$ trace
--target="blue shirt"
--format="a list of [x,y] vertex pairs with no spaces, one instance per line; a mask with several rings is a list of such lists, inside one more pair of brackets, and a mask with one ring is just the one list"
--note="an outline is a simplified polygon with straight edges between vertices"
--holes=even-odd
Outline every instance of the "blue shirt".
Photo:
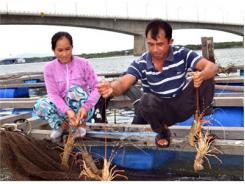
[[143,91],[146,93],[152,93],[162,98],[171,98],[180,95],[187,85],[187,80],[186,75],[188,69],[195,70],[196,63],[202,58],[195,52],[189,49],[183,47],[173,46],[169,48],[169,53],[167,57],[164,62],[163,70],[161,72],[156,70],[153,65],[151,56],[149,52],[143,54],[136,60],[131,63],[127,70],[127,73],[135,76],[138,81],[139,78],[142,82]]

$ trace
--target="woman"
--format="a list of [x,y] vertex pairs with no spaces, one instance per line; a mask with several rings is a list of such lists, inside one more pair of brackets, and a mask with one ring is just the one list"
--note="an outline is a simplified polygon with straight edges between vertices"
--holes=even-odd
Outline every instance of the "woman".
[[100,95],[96,88],[97,80],[97,76],[90,63],[88,60],[72,55],[73,43],[71,35],[66,32],[58,32],[53,35],[51,42],[53,51],[56,58],[45,65],[44,72],[44,78],[48,96],[47,98],[43,98],[38,100],[34,107],[34,112],[42,119],[48,121],[50,126],[53,130],[50,136],[51,140],[55,140],[61,136],[63,132],[63,130],[69,126],[76,127],[75,137],[81,137],[85,135],[86,131],[79,123],[83,121],[90,121],[94,111],[94,107],[100,97]]

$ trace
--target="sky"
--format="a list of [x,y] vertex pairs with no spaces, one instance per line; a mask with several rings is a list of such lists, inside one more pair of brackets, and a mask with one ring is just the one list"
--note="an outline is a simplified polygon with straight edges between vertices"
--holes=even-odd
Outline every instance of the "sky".
[[[243,0],[224,1],[220,0],[185,0],[185,4],[179,0],[90,0],[44,0],[40,1],[30,0],[0,0],[0,11],[15,11],[38,12],[64,13],[71,14],[84,14],[92,16],[100,15],[105,16],[136,17],[150,19],[158,17],[167,20],[183,20],[223,22],[228,22],[238,24],[244,23],[244,6],[241,5]],[[58,31],[67,31],[72,35],[74,42],[73,54],[102,52],[131,49],[133,48],[133,36],[107,31],[93,29],[61,26],[27,25],[0,25],[0,59],[11,57],[51,56],[52,54],[50,41],[53,34]],[[235,41],[243,41],[243,37],[229,33],[219,31],[207,30],[190,29],[186,30],[173,30],[174,44],[201,44],[201,36],[210,36],[214,37],[214,42]]]

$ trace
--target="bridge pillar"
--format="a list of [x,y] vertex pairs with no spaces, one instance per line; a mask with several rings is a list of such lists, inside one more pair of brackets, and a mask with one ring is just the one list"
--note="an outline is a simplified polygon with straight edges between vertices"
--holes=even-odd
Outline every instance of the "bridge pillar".
[[134,35],[134,49],[133,54],[137,56],[137,55],[141,55],[142,53],[146,51],[146,47],[145,38],[143,35]]

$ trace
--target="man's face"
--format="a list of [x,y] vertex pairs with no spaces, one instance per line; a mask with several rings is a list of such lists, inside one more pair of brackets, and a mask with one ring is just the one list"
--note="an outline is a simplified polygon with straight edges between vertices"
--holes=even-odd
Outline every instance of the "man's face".
[[160,29],[158,34],[156,38],[158,39],[156,40],[154,40],[151,36],[151,31],[148,32],[146,40],[147,41],[148,49],[150,53],[151,54],[153,59],[162,60],[166,58],[167,57],[169,48],[173,42],[173,40],[168,40],[165,36],[165,31],[161,29]]

